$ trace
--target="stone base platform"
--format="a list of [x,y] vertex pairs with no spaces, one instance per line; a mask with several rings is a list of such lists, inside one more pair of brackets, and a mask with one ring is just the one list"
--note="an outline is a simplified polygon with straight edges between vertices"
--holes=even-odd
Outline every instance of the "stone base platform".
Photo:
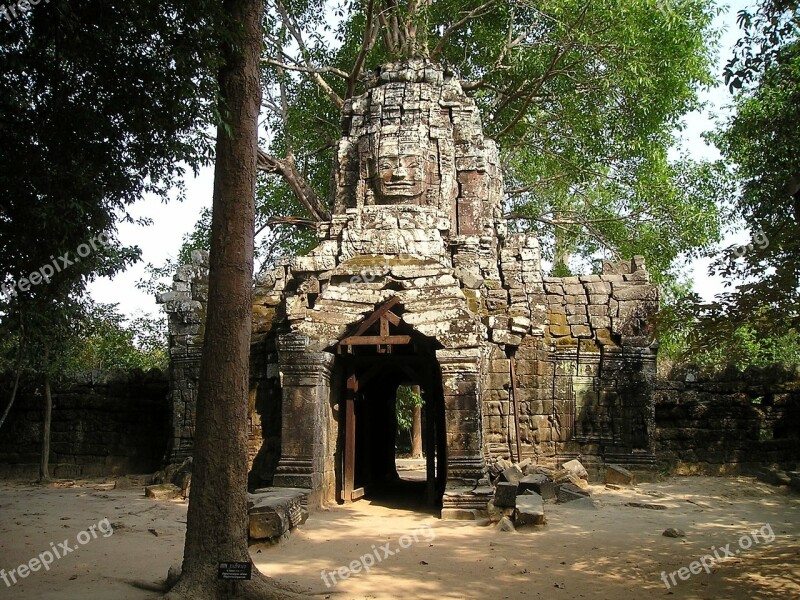
[[308,501],[310,490],[299,488],[288,488],[273,487],[259,489],[248,495],[249,533],[250,540],[278,542],[292,529],[306,522],[308,515]]
[[488,502],[494,497],[494,489],[490,486],[471,488],[455,488],[447,489],[444,494],[441,515],[442,520],[478,520],[487,518],[488,514],[487,509]]

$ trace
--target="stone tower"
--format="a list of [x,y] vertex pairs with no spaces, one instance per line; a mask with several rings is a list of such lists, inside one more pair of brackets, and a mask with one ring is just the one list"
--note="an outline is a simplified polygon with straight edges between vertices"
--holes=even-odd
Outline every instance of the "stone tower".
[[[397,474],[394,467],[395,393],[399,384],[417,384],[423,389],[426,416],[427,496],[442,505],[443,516],[468,517],[486,506],[488,476],[501,458],[553,465],[579,456],[595,472],[607,461],[638,467],[653,461],[653,406],[648,389],[656,371],[651,322],[659,300],[641,260],[605,266],[603,274],[558,279],[542,277],[538,239],[529,234],[509,233],[502,212],[503,186],[496,144],[483,136],[480,114],[455,77],[430,62],[416,60],[384,66],[370,76],[365,94],[348,101],[341,113],[342,137],[337,147],[333,219],[318,225],[318,246],[307,255],[284,261],[257,285],[251,367],[252,483],[311,489],[318,501],[350,501]],[[165,300],[171,313],[173,354],[180,359],[181,388],[173,392],[184,423],[193,392],[184,385],[191,351],[181,345],[199,342],[176,333],[195,311],[177,289]]]

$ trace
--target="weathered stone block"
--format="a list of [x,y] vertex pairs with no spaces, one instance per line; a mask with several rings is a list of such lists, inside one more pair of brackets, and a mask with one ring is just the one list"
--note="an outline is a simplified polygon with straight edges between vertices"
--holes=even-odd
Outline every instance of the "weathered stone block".
[[592,337],[591,329],[586,325],[573,325],[570,327],[571,335],[575,338],[588,338]]
[[569,325],[585,325],[589,322],[587,317],[585,311],[580,311],[575,314],[567,316],[567,320]]
[[608,305],[610,296],[608,295],[589,295],[589,301],[590,305],[604,305],[604,306]]
[[163,484],[158,484],[145,487],[145,496],[155,500],[170,500],[182,497],[181,496],[181,489],[177,486],[171,483],[167,483]]
[[588,315],[591,317],[594,316],[608,316],[608,308],[607,304],[591,304],[587,306]]
[[586,290],[589,295],[609,295],[612,291],[612,287],[610,283],[606,282],[595,282],[591,283],[586,283],[585,286]]
[[500,330],[492,330],[491,335],[492,339],[495,343],[515,346],[519,346],[522,342],[522,337],[508,331]]
[[571,484],[563,484],[558,487],[557,495],[558,503],[565,503],[587,497],[590,495],[588,491],[585,491]]
[[547,522],[545,520],[544,503],[543,499],[540,495],[533,493],[527,493],[517,498],[517,504],[515,512],[515,522],[516,526],[535,525],[543,525]]
[[482,515],[480,510],[476,509],[450,508],[443,508],[441,511],[441,519],[444,520],[467,521],[475,521],[486,517],[485,511]]
[[514,524],[510,518],[504,515],[497,523],[495,527],[496,531],[507,532],[515,532],[516,530]]
[[495,506],[503,508],[512,508],[516,506],[516,501],[518,489],[518,484],[509,482],[499,482],[496,486],[495,491],[494,502]]
[[556,488],[555,484],[550,478],[543,474],[538,473],[525,476],[519,481],[519,489],[520,493],[531,491],[536,493],[546,500],[556,498]]
[[521,469],[516,465],[512,465],[503,471],[501,475],[502,480],[511,483],[515,485],[522,479],[523,473]]
[[593,329],[609,329],[611,326],[611,318],[604,316],[593,316],[588,319],[590,324]]
[[291,529],[304,523],[308,519],[307,499],[309,490],[290,488],[263,488],[249,495],[248,505],[249,523],[249,534],[251,539],[259,540],[264,539],[278,539]]
[[588,472],[579,460],[573,459],[563,464],[560,468],[567,471],[572,473],[581,479],[588,480]]
[[624,485],[631,485],[634,481],[634,474],[628,470],[617,465],[607,465],[605,471],[605,483],[609,484]]
[[613,288],[612,297],[620,302],[625,301],[633,301],[658,300],[658,291],[654,286],[644,285],[630,285],[626,286],[620,285]]

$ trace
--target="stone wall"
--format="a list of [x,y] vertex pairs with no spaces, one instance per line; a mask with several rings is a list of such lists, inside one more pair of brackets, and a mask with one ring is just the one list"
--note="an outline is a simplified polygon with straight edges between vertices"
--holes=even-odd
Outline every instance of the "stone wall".
[[[168,401],[169,382],[165,374],[157,370],[146,374],[141,372],[125,373],[96,377],[94,382],[64,383],[53,390],[53,407],[51,431],[51,475],[58,478],[81,477],[153,472],[161,468],[169,439],[170,407]],[[0,432],[0,477],[37,477],[41,450],[41,433],[44,414],[44,396],[41,386],[23,386]],[[11,386],[3,385],[4,401]]]
[[512,303],[507,313],[498,313],[488,318],[493,338],[505,340],[505,349],[492,349],[484,385],[484,435],[488,466],[500,459],[532,459],[534,463],[555,465],[579,456],[589,470],[599,471],[605,461],[637,468],[655,465],[653,437],[654,415],[651,393],[656,375],[656,348],[651,324],[658,309],[658,290],[650,281],[641,256],[629,262],[605,263],[602,274],[557,278],[537,276],[536,271],[528,271],[525,253],[536,247],[528,241],[510,238],[503,254],[502,275]]
[[169,395],[172,408],[170,423],[172,431],[168,452],[168,463],[181,463],[192,454],[195,420],[195,413],[206,308],[208,297],[208,253],[204,251],[193,251],[191,262],[178,268],[170,291],[158,295],[157,302],[163,305],[168,317],[170,368],[169,374],[171,383]]
[[800,462],[800,378],[798,374],[771,370],[750,370],[743,374],[732,373],[709,379],[697,379],[692,373],[659,381],[655,391],[656,423],[656,451],[662,467],[680,473],[698,473],[719,474],[747,472],[759,466],[772,465],[795,469]]

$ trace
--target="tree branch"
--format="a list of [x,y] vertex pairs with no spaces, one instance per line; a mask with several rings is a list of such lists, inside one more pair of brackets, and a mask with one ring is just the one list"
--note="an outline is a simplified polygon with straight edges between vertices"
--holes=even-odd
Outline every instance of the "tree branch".
[[257,165],[258,169],[267,172],[280,174],[287,183],[300,203],[305,207],[316,221],[325,221],[331,218],[330,214],[317,194],[297,169],[293,156],[289,155],[284,159],[279,159],[268,154],[259,148]]
[[268,218],[267,223],[255,230],[255,236],[257,236],[269,227],[277,225],[290,225],[304,227],[312,229],[316,229],[317,222],[312,220],[301,217],[292,216],[278,217],[277,216]]
[[345,102],[342,99],[325,80],[320,73],[318,69],[314,68],[311,61],[311,55],[307,47],[300,31],[296,24],[281,1],[282,0],[275,0],[275,6],[280,14],[284,24],[295,40],[302,56],[309,73],[317,85],[326,93],[337,108],[341,108]]
[[351,98],[355,93],[357,82],[363,70],[367,54],[372,50],[377,40],[380,30],[380,22],[375,19],[375,7],[374,0],[369,0],[366,10],[366,22],[361,46],[352,70],[347,78],[348,84],[346,97]]
[[460,19],[449,26],[445,31],[431,53],[431,57],[432,59],[441,53],[447,41],[453,33],[472,19],[482,16],[482,12],[496,3],[496,0],[486,0],[488,1],[475,8],[467,13]]
[[316,74],[333,74],[347,80],[349,78],[349,74],[342,70],[335,67],[329,66],[315,68],[296,64],[293,65],[270,58],[265,58],[264,62],[282,69],[290,71],[294,71],[313,75]]

